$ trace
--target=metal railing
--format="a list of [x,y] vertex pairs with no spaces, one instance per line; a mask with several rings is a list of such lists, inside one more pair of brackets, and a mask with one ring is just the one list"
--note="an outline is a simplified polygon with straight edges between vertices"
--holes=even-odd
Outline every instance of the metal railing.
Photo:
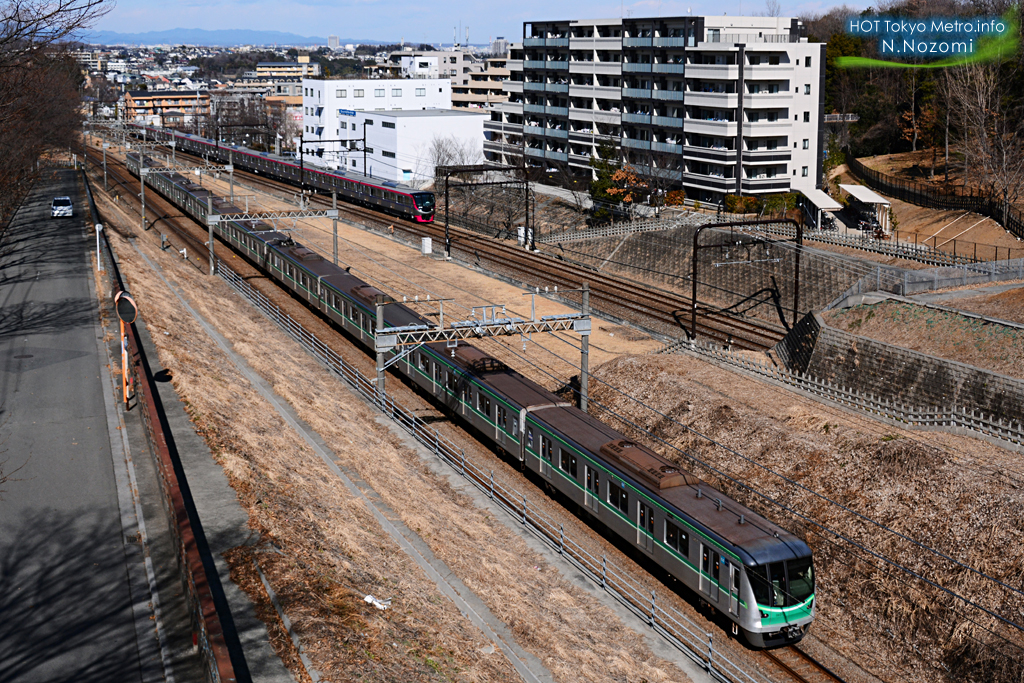
[[1001,224],[1005,229],[1018,238],[1024,239],[1024,213],[1016,207],[1008,204],[997,198],[975,189],[956,186],[941,189],[929,187],[923,184],[897,178],[868,167],[859,160],[848,154],[847,161],[851,173],[861,179],[871,188],[888,196],[920,206],[931,208],[950,209],[969,211],[991,218]]
[[604,555],[598,557],[565,531],[562,525],[531,504],[526,494],[495,481],[493,472],[477,463],[454,442],[431,427],[412,411],[397,403],[392,395],[378,393],[375,381],[363,375],[313,334],[304,328],[240,276],[218,261],[218,273],[231,287],[357,393],[381,411],[407,433],[468,481],[522,525],[573,565],[622,605],[645,622],[666,641],[693,660],[717,680],[729,682],[760,683],[768,680],[748,664],[737,664],[714,650],[713,636],[676,609],[662,605],[657,596],[658,591],[652,591],[634,582],[626,571],[618,567]]

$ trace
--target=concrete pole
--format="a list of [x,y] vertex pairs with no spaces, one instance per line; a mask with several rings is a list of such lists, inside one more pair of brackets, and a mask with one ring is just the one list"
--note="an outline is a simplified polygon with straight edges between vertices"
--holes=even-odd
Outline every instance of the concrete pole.
[[[338,221],[336,215],[333,219],[333,259],[334,265],[338,266]],[[336,190],[332,190],[332,209],[336,211],[337,209],[337,194]]]
[[233,151],[229,149],[229,166],[232,168],[229,172],[230,194],[230,201],[233,202],[234,198],[233,170]]
[[98,223],[95,225],[96,239],[97,261],[97,271],[99,272],[104,270],[103,264],[101,256],[100,245],[100,233],[102,232],[103,228],[102,224]]
[[172,151],[172,166],[176,164],[176,155],[175,157],[176,149],[176,141],[171,139],[170,144]]
[[106,158],[106,151],[109,146],[109,142],[102,142],[103,162],[104,184],[104,190],[107,191],[108,189],[107,171]]
[[[589,361],[589,332],[581,336],[581,363],[580,386],[580,397],[579,406],[582,411],[587,412],[588,408]],[[589,283],[584,282],[582,288],[582,314],[586,317],[590,315],[590,303],[589,299],[590,295]]]
[[208,212],[207,219],[208,229],[209,269],[210,276],[216,275],[214,248],[214,233],[213,222],[209,219],[214,215],[213,204],[213,196],[211,191],[208,195]]
[[[376,364],[377,376],[376,391],[379,403],[382,409],[384,408],[385,386],[384,352],[378,351],[376,355]],[[384,308],[383,295],[378,294],[376,300],[376,335],[378,340],[384,327],[384,321],[383,310]]]
[[146,211],[145,196],[145,177],[144,156],[140,154],[140,173],[141,195],[141,222],[142,230],[146,231],[146,220],[145,215]]

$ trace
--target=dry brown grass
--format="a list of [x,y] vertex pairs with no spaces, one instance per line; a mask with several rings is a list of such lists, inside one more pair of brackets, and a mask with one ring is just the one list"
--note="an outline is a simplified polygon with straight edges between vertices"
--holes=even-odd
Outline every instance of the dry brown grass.
[[[148,268],[123,241],[115,236],[115,247],[159,350],[160,362],[174,372],[174,386],[188,403],[195,423],[230,478],[263,549],[273,544],[285,553],[261,552],[258,557],[314,664],[329,680],[347,680],[358,675],[365,680],[513,680],[517,675],[501,654],[482,655],[483,638],[394,543],[384,536],[359,499],[354,499],[240,376]],[[190,301],[328,444],[342,465],[352,468],[510,628],[520,645],[540,658],[559,681],[687,680],[682,671],[652,655],[640,635],[625,627],[608,608],[565,580],[516,534],[432,472],[385,426],[377,422],[375,413],[217,280],[213,281],[159,252],[146,234],[137,241],[140,248],[164,267],[168,277],[183,291],[204,293]],[[367,593],[395,599],[388,612],[380,612],[360,600]],[[241,577],[247,559],[241,556],[232,563]],[[290,645],[278,636],[273,643],[284,653]],[[248,580],[249,589],[258,594],[260,588]]]
[[[694,359],[677,355],[618,359],[595,369],[595,376],[629,392],[686,426],[682,426],[641,408],[601,384],[592,389],[592,398],[708,464],[700,465],[655,443],[658,450],[808,541],[816,553],[819,617],[813,631],[826,634],[828,642],[886,680],[1019,681],[1022,638],[1015,630],[847,544],[743,489],[709,469],[714,467],[854,541],[994,611],[1018,619],[1024,604],[1020,597],[868,523],[762,469],[766,467],[857,512],[1021,589],[1024,542],[1024,479],[1016,455],[958,437],[907,433],[814,404],[793,394],[711,368]],[[693,429],[750,458],[750,462],[695,435]],[[1001,638],[1009,638],[1016,645],[1004,646]]]
[[1010,376],[1024,377],[1024,331],[995,323],[988,323],[957,314],[896,301],[885,301],[881,303],[825,312],[823,316],[829,325],[877,340],[939,357],[964,363]]

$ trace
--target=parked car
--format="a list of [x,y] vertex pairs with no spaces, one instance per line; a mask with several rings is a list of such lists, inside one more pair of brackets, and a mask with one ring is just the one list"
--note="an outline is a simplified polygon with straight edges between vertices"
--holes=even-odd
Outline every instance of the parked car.
[[73,217],[73,205],[71,199],[67,196],[54,198],[51,205],[51,217]]

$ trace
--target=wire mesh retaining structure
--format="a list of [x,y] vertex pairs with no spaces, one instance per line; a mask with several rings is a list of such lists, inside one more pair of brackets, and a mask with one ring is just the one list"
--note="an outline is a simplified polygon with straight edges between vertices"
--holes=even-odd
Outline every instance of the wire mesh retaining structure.
[[704,342],[684,340],[669,344],[653,353],[676,353],[689,351],[713,360],[768,379],[795,387],[818,397],[914,428],[930,428],[944,430],[959,428],[996,438],[1018,446],[1024,445],[1024,424],[1014,420],[1005,420],[984,412],[962,406],[934,407],[912,406],[838,384],[803,373],[786,370],[767,362],[756,361]]
[[900,179],[868,167],[859,160],[848,154],[847,159],[848,167],[852,174],[864,181],[868,186],[891,197],[917,205],[932,208],[971,211],[988,217],[998,222],[1008,231],[1016,237],[1024,239],[1024,215],[1019,209],[1004,202],[998,198],[976,190],[957,186],[942,190],[935,189],[923,184]]
[[483,468],[466,455],[464,450],[450,439],[429,426],[412,411],[399,404],[390,394],[378,394],[374,381],[366,377],[247,282],[220,262],[217,271],[229,285],[367,401],[374,405],[426,448],[464,477],[517,521],[570,562],[621,604],[647,623],[664,639],[696,662],[717,680],[733,683],[760,683],[769,680],[748,665],[737,664],[713,648],[713,636],[676,609],[661,606],[650,591],[631,580],[627,573],[608,561],[606,556],[597,557],[564,531],[564,526],[529,504],[526,494],[494,482],[493,471]]

